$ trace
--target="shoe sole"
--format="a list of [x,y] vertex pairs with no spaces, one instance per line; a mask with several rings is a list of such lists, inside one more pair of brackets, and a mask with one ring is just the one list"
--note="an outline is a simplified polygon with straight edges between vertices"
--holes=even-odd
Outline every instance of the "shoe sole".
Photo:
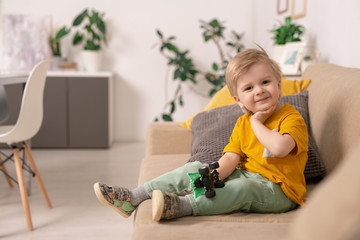
[[152,194],[152,219],[155,221],[160,221],[164,207],[164,200],[163,193],[159,190],[154,190]]
[[94,190],[97,197],[100,202],[101,203],[106,206],[111,208],[118,212],[120,215],[126,218],[130,217],[131,214],[129,214],[126,212],[113,205],[106,200],[102,193],[100,189],[100,187],[99,183],[95,183],[94,186]]

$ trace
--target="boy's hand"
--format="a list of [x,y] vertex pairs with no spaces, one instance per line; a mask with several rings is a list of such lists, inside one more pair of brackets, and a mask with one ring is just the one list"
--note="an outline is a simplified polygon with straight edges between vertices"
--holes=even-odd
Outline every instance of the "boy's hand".
[[257,112],[251,117],[251,121],[256,120],[262,123],[263,123],[273,114],[276,109],[278,105],[276,103],[275,105],[266,110],[262,111],[259,111]]

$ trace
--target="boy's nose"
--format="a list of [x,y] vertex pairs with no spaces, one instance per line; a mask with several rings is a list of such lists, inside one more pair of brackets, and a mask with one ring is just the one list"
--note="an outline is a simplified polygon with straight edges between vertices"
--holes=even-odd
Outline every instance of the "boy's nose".
[[258,95],[263,93],[264,91],[262,87],[260,86],[256,86],[255,89],[255,93]]

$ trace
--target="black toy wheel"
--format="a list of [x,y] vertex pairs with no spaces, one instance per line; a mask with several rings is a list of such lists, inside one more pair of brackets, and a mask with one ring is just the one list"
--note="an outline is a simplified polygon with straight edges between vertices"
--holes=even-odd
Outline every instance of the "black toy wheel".
[[215,182],[214,185],[215,188],[223,188],[225,184],[223,183],[225,182],[220,181],[222,182]]
[[201,188],[205,186],[204,185],[200,179],[201,178],[197,179],[196,178],[194,185],[195,183],[195,187],[197,188]]
[[209,191],[207,191],[206,190],[205,195],[207,198],[211,198],[215,196],[216,196],[216,192],[213,190]]
[[213,162],[209,164],[209,168],[213,170],[214,169],[220,168],[219,167],[219,163],[217,162]]
[[209,173],[209,168],[207,167],[203,167],[199,168],[198,172],[202,175],[208,175]]

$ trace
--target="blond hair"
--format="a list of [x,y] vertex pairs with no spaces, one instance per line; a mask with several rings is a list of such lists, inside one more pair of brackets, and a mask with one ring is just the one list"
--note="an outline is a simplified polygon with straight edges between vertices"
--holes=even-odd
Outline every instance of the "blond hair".
[[226,83],[230,92],[231,96],[237,96],[237,80],[249,70],[252,65],[256,63],[261,62],[268,64],[273,71],[275,77],[281,84],[281,78],[282,74],[279,65],[275,61],[270,58],[263,48],[258,45],[261,50],[255,49],[248,49],[241,52],[236,55],[229,63],[226,69]]

